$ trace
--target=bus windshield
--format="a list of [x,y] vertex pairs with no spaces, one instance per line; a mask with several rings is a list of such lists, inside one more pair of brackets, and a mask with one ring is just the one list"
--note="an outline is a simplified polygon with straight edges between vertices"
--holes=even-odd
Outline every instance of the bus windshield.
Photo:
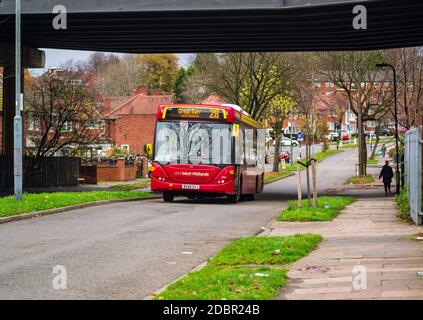
[[222,165],[233,163],[232,154],[232,138],[231,131],[232,125],[227,123],[213,123],[201,122],[179,121],[157,122],[154,151],[155,149],[154,161],[164,164],[180,163],[181,164],[203,164]]

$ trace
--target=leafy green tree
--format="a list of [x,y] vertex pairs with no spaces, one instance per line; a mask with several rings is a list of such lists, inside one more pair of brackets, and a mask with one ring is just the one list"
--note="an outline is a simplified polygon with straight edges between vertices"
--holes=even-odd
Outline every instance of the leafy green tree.
[[135,59],[141,66],[141,72],[139,76],[139,83],[147,85],[149,88],[162,90],[164,92],[171,92],[174,87],[175,82],[178,76],[178,57],[174,54],[143,54],[135,57]]
[[264,116],[264,121],[267,127],[269,127],[272,129],[271,134],[272,140],[275,141],[274,153],[273,168],[274,173],[279,171],[279,163],[280,145],[283,134],[283,124],[289,113],[293,111],[295,104],[294,100],[286,93],[284,94],[280,94],[274,97],[272,101],[269,105]]
[[183,93],[184,91],[184,87],[186,83],[186,80],[194,73],[195,69],[194,65],[190,65],[188,68],[180,67],[178,73],[178,75],[174,84],[173,91],[176,101],[179,103],[187,102],[185,97]]

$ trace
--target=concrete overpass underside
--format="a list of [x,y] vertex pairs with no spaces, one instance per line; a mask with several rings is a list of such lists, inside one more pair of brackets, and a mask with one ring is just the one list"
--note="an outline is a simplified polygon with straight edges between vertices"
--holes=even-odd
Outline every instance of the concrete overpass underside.
[[[150,52],[176,52],[273,51],[350,50],[362,50],[423,45],[423,1],[417,0],[212,0],[64,0],[59,2],[67,8],[68,15],[67,30],[55,30],[52,26],[53,18],[57,15],[52,13],[54,6],[59,3],[53,0],[32,1],[23,0],[23,31],[22,38],[24,46],[35,48],[52,48],[135,53]],[[13,43],[14,35],[14,0],[0,0],[0,43]],[[368,25],[366,30],[355,30],[351,24],[354,18],[353,7],[359,4],[364,5],[367,10]]]

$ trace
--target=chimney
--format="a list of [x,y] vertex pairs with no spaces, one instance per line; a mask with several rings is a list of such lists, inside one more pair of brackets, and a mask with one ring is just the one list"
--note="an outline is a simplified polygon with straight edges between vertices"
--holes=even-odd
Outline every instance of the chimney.
[[151,91],[151,95],[161,95],[163,94],[161,90],[159,89],[152,89]]
[[145,85],[140,85],[136,87],[133,91],[133,96],[140,94],[143,95],[148,95],[148,87]]
[[105,97],[104,102],[104,115],[106,115],[110,113],[111,105],[110,99],[109,97]]

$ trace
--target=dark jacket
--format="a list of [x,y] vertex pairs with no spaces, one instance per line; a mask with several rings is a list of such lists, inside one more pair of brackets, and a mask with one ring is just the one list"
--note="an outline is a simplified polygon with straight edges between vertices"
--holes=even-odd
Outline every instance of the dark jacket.
[[388,165],[384,165],[380,173],[379,179],[383,177],[383,182],[386,183],[391,183],[392,179],[394,175],[392,167],[391,167]]

